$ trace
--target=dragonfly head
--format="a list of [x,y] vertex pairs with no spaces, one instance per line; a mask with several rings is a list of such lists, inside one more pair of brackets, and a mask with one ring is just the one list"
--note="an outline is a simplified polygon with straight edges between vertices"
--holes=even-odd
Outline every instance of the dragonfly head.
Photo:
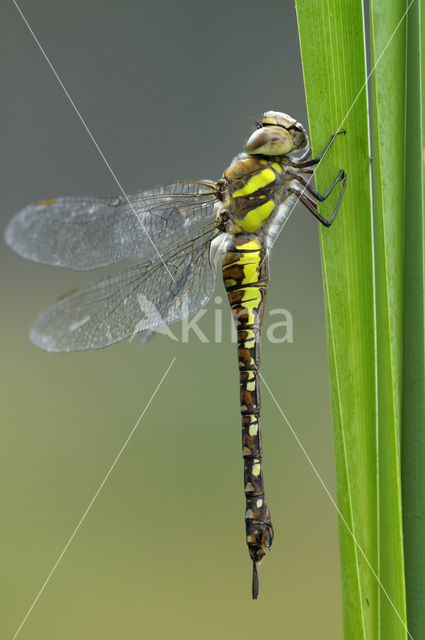
[[308,137],[302,125],[289,116],[283,113],[274,111],[268,111],[263,114],[262,120],[255,132],[249,138],[245,149],[247,153],[274,156],[284,155],[293,152],[305,150],[309,144]]

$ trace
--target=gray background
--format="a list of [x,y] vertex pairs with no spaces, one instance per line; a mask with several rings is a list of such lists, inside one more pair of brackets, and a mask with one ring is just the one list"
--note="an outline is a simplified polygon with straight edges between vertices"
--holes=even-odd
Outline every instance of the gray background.
[[[3,609],[1,637],[12,637],[174,355],[175,364],[19,635],[22,639],[147,638],[236,638],[261,636],[334,639],[342,636],[336,514],[269,394],[262,389],[266,487],[276,532],[275,544],[260,569],[260,601],[250,601],[250,565],[244,539],[242,473],[237,363],[226,320],[223,344],[203,344],[195,337],[186,345],[158,336],[145,348],[127,342],[99,352],[52,355],[37,351],[26,338],[34,316],[58,295],[94,276],[24,262],[3,244],[0,251],[2,296],[1,333],[2,368],[0,382],[2,414],[0,475],[3,507],[1,556]],[[219,178],[265,109],[280,109],[307,123],[295,11],[292,2],[118,2],[25,0],[21,8],[127,193],[163,182],[187,178]],[[9,0],[1,7],[1,220],[3,229],[11,215],[30,202],[58,195],[114,195],[119,190],[14,6]],[[291,218],[273,250],[268,308],[288,308],[294,317],[294,343],[278,345],[263,343],[262,371],[280,405],[333,494],[334,481],[325,330],[317,223],[300,208]],[[211,337],[214,309],[230,314],[225,303],[216,305],[213,297],[201,326]],[[220,280],[216,294],[224,296]]]

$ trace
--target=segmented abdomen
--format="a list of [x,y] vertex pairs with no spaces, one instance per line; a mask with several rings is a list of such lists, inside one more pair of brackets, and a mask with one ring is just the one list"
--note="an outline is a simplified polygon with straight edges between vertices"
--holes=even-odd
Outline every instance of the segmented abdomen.
[[260,338],[268,280],[268,262],[265,243],[262,237],[250,234],[240,233],[232,237],[223,260],[223,278],[237,329],[240,378],[240,394],[242,421],[242,442],[244,462],[244,483],[246,499],[246,533],[249,552],[255,566],[265,555],[265,549],[270,548],[273,538],[273,530],[264,492],[260,421],[260,410],[261,406],[259,373],[260,359]]

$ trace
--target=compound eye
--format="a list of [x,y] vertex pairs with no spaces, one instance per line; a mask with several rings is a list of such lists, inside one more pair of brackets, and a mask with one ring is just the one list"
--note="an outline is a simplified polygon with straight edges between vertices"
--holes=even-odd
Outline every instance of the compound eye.
[[306,139],[306,135],[304,131],[297,128],[296,128],[291,131],[294,145],[295,149],[300,147],[305,143]]
[[258,129],[250,136],[245,149],[248,154],[258,154],[272,156],[283,155],[288,153],[292,150],[294,145],[291,133],[282,127],[270,125],[269,126]]

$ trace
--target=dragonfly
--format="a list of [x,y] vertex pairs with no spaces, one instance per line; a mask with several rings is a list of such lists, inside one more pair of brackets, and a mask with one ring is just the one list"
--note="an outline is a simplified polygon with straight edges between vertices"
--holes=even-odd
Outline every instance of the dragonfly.
[[[341,204],[347,179],[344,169],[339,171],[326,193],[320,194],[311,183],[315,169],[342,130],[335,133],[319,156],[312,159],[309,138],[303,126],[292,117],[277,111],[267,111],[247,140],[244,151],[236,156],[218,181],[202,180],[174,182],[130,195],[110,198],[90,197],[63,197],[47,199],[25,207],[12,218],[5,231],[5,242],[20,255],[32,261],[79,270],[93,269],[136,258],[135,264],[68,292],[44,310],[30,328],[30,340],[40,348],[54,353],[103,348],[139,333],[145,343],[157,329],[188,317],[207,303],[214,289],[217,271],[220,267],[237,333],[244,475],[246,541],[252,565],[252,598],[257,599],[259,594],[258,565],[272,545],[274,533],[264,488],[260,415],[260,340],[269,276],[269,255],[272,244],[298,201],[325,227],[331,227]],[[338,184],[339,195],[329,219],[319,214],[318,203],[325,201]]]

